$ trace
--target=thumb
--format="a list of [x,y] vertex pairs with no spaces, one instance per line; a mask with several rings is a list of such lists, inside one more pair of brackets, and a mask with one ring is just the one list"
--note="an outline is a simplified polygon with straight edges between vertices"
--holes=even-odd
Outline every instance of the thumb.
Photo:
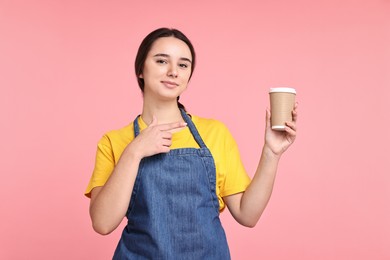
[[270,128],[271,122],[271,113],[269,108],[267,108],[266,111],[266,128]]
[[154,115],[153,114],[152,121],[149,125],[149,127],[151,127],[157,125],[158,121],[156,116]]

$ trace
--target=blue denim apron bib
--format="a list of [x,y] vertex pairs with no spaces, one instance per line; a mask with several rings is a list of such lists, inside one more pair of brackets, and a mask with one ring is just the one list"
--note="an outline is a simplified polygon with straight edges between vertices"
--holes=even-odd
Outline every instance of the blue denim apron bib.
[[[139,170],[135,181],[127,214],[128,222],[123,232],[115,252],[113,259],[179,259],[183,260],[196,259],[230,259],[226,237],[219,218],[219,204],[216,192],[216,173],[214,161],[211,153],[204,143],[192,121],[185,111],[181,110],[182,117],[188,125],[189,129],[200,148],[188,148],[174,149],[167,153],[163,153],[144,158],[140,161]],[[137,117],[134,122],[135,137],[140,133]]]

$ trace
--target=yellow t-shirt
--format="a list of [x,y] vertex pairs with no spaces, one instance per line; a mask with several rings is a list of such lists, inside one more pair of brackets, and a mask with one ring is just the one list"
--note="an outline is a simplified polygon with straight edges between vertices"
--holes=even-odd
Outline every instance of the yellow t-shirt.
[[[219,200],[220,212],[226,207],[222,197],[242,192],[246,189],[250,182],[250,178],[247,174],[241,161],[237,145],[234,139],[225,125],[217,120],[207,119],[192,115],[192,119],[201,137],[213,156],[216,168],[216,192]],[[118,130],[114,130],[107,133],[102,137],[98,144],[94,171],[91,178],[85,193],[86,197],[90,197],[90,192],[94,187],[103,186],[109,177],[125,148],[134,138],[134,130],[133,123],[132,123]],[[199,148],[188,127],[187,127],[173,134],[171,149],[184,148]],[[147,126],[140,116],[138,121],[141,132]]]

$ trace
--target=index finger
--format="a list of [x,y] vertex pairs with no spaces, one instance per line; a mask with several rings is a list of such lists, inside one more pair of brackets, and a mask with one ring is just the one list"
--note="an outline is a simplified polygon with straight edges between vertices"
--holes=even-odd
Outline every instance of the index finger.
[[159,130],[164,131],[168,131],[173,130],[179,128],[185,127],[188,124],[184,122],[174,122],[176,123],[162,124],[158,126]]

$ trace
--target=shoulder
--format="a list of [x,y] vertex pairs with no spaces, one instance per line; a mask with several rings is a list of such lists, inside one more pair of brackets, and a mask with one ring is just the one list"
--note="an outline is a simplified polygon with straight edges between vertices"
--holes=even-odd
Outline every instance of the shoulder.
[[119,129],[118,129],[107,131],[102,137],[99,141],[99,145],[111,146],[119,144],[128,144],[133,138],[134,140],[134,130],[133,123],[131,123]]
[[205,138],[209,137],[218,140],[222,140],[231,139],[232,137],[230,132],[227,126],[222,122],[218,120],[209,118],[205,118],[194,115],[192,115],[192,119],[194,123],[202,137],[206,137]]
[[201,117],[194,115],[192,115],[192,119],[194,123],[197,127],[198,128],[210,130],[227,131],[228,131],[228,129],[224,123],[218,120],[214,119]]

